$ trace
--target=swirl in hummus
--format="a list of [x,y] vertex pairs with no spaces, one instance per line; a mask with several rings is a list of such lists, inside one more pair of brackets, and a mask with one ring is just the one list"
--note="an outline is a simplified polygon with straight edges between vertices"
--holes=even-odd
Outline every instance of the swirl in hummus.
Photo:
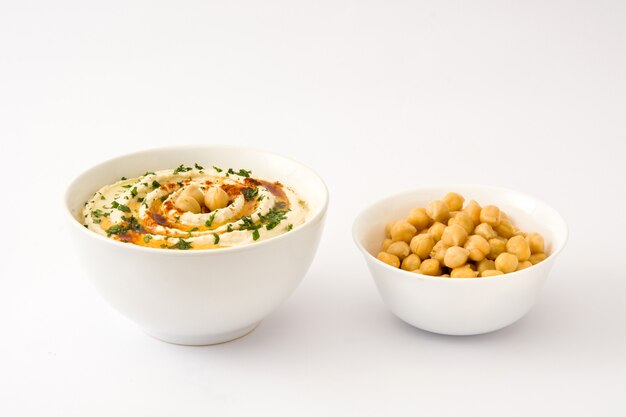
[[84,226],[93,231],[116,240],[148,247],[171,249],[209,249],[239,246],[266,239],[285,233],[304,223],[309,215],[307,204],[291,189],[279,183],[250,177],[251,171],[203,167],[195,163],[194,167],[182,165],[176,168],[147,173],[140,177],[128,179],[124,178],[113,184],[102,187],[85,205],[83,212]]

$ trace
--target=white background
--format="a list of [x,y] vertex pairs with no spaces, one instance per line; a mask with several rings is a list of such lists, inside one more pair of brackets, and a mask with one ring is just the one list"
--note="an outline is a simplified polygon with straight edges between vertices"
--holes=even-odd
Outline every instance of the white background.
[[[0,165],[2,169],[0,264],[0,415],[5,416],[244,416],[426,415],[431,416],[609,416],[626,414],[626,277],[625,270],[626,3],[619,1],[276,1],[252,2],[160,1],[4,1],[0,2]],[[227,143],[266,149],[292,157],[314,168],[327,180],[332,204],[319,252],[305,280],[289,300],[247,337],[224,345],[194,348],[171,345],[150,338],[101,300],[77,266],[61,216],[61,195],[68,182],[83,169],[107,158],[138,149],[181,143]],[[521,321],[499,332],[476,337],[447,337],[416,330],[387,312],[350,237],[351,221],[364,206],[383,196],[429,183],[491,183],[518,190],[544,200],[563,214],[571,228],[570,239],[534,309]]]

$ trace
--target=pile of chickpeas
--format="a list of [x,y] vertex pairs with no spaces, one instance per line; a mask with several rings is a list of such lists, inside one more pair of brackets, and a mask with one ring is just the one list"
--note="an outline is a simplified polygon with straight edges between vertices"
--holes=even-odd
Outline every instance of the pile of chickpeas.
[[498,207],[491,205],[481,207],[476,201],[472,200],[464,206],[465,199],[457,193],[450,192],[441,200],[434,200],[425,207],[418,207],[412,210],[406,219],[389,223],[385,228],[386,237],[377,258],[394,267],[425,275],[458,278],[488,277],[509,273],[527,268],[546,259],[543,237],[537,233],[527,233],[520,231]]

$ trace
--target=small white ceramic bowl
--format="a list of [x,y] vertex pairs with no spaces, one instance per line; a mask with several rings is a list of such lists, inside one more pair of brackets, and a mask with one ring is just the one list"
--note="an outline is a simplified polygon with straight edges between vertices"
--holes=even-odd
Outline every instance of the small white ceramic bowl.
[[[143,151],[111,159],[88,170],[76,178],[66,191],[65,205],[70,232],[83,267],[102,296],[115,308],[156,338],[177,344],[200,345],[220,343],[243,336],[255,328],[260,321],[279,306],[298,286],[313,260],[322,231],[328,202],[327,188],[321,178],[310,169],[290,159],[258,150],[225,146],[177,146]],[[255,177],[279,181],[292,188],[308,203],[311,210],[310,219],[304,224],[283,235],[239,247],[208,250],[183,251],[148,248],[103,237],[83,227],[79,220],[83,205],[100,187],[114,182],[123,176],[130,177],[139,176],[146,172],[178,166],[182,163],[189,165],[195,162],[226,167],[251,169]]]
[[[356,244],[363,254],[382,298],[389,310],[405,322],[424,330],[447,335],[470,335],[491,332],[510,325],[525,315],[531,308],[558,254],[566,244],[568,233],[565,221],[554,209],[531,197],[517,192],[497,187],[470,185],[453,185],[449,186],[427,186],[389,197],[375,203],[363,211],[354,222],[353,237]],[[450,191],[459,192],[467,201],[473,199],[483,206],[490,204],[500,207],[521,230],[539,232],[544,236],[549,257],[542,262],[523,270],[499,276],[482,278],[461,278],[457,279],[427,276],[394,268],[375,258],[385,237],[384,228],[388,222],[406,217],[411,209],[420,206],[425,207],[429,201],[440,199]]]

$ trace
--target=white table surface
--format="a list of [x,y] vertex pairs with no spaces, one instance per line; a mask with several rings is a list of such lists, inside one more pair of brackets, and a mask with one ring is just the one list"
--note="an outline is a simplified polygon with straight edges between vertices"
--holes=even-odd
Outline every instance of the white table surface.
[[[619,1],[451,1],[340,1],[246,2],[7,1],[0,3],[0,159],[4,181],[0,207],[3,234],[0,243],[0,416],[342,416],[529,416],[617,416],[626,414],[626,265],[625,261],[626,3]],[[181,347],[151,339],[102,301],[78,267],[61,216],[61,195],[68,182],[82,170],[104,159],[134,150],[177,143],[229,143],[276,151],[312,166],[327,180],[332,202],[320,248],[308,275],[292,297],[243,340],[211,347]],[[379,197],[420,185],[447,182],[484,183],[510,187],[540,198],[558,209],[570,223],[570,239],[533,310],[518,323],[495,333],[472,337],[447,337],[420,331],[405,324],[386,311],[349,232],[356,212]]]

